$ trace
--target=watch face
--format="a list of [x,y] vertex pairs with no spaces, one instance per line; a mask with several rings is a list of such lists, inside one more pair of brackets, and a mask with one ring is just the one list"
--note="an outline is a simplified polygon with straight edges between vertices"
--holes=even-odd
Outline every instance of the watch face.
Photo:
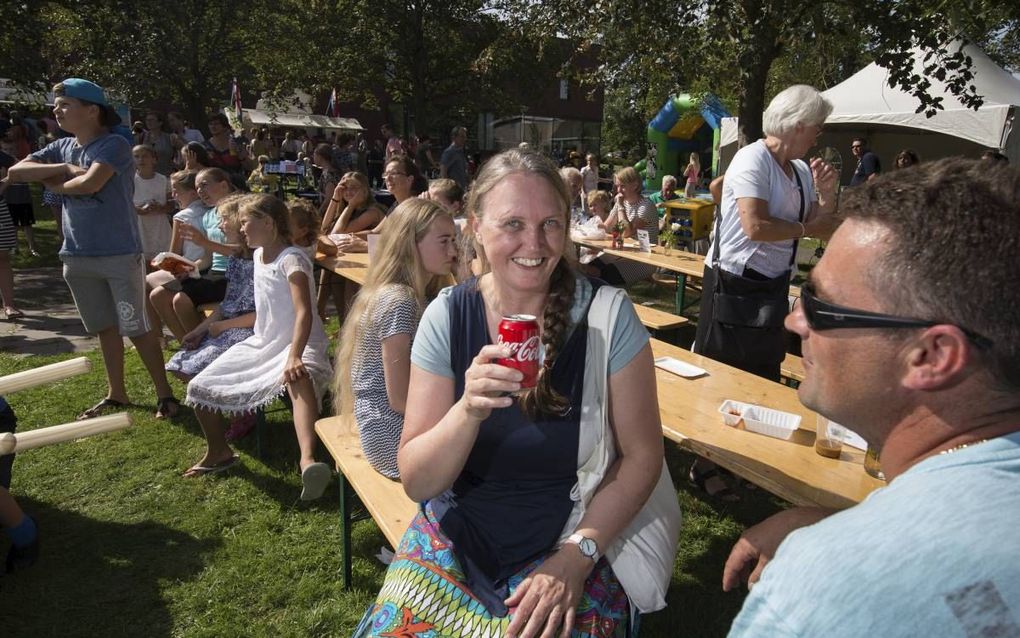
[[593,540],[588,538],[583,538],[578,544],[581,551],[585,556],[590,557],[594,557],[597,551],[596,545]]

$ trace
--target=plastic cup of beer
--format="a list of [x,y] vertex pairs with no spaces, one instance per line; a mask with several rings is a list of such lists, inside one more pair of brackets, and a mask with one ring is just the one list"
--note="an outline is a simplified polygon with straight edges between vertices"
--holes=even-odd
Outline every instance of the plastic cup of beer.
[[816,428],[815,451],[824,457],[831,458],[839,458],[843,444],[843,438],[847,432],[844,427],[818,414],[816,420]]

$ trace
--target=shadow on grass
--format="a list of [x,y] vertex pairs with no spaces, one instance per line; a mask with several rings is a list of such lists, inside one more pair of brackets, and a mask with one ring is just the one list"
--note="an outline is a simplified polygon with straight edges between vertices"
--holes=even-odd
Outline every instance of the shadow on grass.
[[668,592],[666,609],[642,618],[641,636],[695,636],[709,638],[726,635],[730,625],[742,606],[747,591],[723,593],[721,587],[723,567],[731,549],[744,527],[757,523],[783,508],[785,503],[763,490],[749,490],[743,487],[734,487],[741,498],[740,503],[729,503],[709,497],[691,484],[687,478],[690,467],[696,456],[667,441],[665,446],[666,460],[676,487],[683,514],[683,523],[674,572]]
[[22,505],[39,523],[41,534],[41,555],[38,563],[30,569],[0,578],[0,618],[4,618],[3,636],[95,636],[95,627],[101,627],[104,635],[124,635],[171,636],[175,632],[172,614],[161,593],[166,583],[191,580],[202,571],[206,554],[216,549],[221,543],[219,539],[201,540],[163,525],[150,522],[128,524],[96,520],[31,499],[22,499]]

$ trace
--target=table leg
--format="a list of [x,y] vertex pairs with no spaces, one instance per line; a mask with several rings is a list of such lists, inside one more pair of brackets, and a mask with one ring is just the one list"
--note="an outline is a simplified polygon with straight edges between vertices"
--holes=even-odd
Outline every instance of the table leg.
[[338,472],[342,550],[343,555],[342,560],[343,567],[342,584],[344,591],[352,585],[352,530],[353,522],[351,518],[351,497],[348,483],[343,473]]
[[678,273],[676,275],[676,289],[675,298],[676,314],[682,317],[685,306],[685,303],[687,276],[686,274]]

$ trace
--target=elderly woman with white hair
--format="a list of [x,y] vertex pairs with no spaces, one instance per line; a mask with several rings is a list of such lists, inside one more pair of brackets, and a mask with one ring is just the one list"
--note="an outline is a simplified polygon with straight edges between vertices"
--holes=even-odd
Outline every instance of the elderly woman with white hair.
[[[838,223],[834,214],[837,177],[832,167],[816,157],[808,164],[801,159],[812,147],[833,107],[817,90],[807,85],[794,85],[777,94],[763,114],[764,138],[739,149],[726,172],[713,242],[706,259],[700,313],[694,351],[765,378],[779,381],[786,341],[783,323],[788,310],[788,287],[795,262],[797,241],[806,236],[828,238]],[[692,471],[692,479],[711,494],[720,494],[726,489],[724,483],[706,484],[709,472],[699,473],[697,464]]]

